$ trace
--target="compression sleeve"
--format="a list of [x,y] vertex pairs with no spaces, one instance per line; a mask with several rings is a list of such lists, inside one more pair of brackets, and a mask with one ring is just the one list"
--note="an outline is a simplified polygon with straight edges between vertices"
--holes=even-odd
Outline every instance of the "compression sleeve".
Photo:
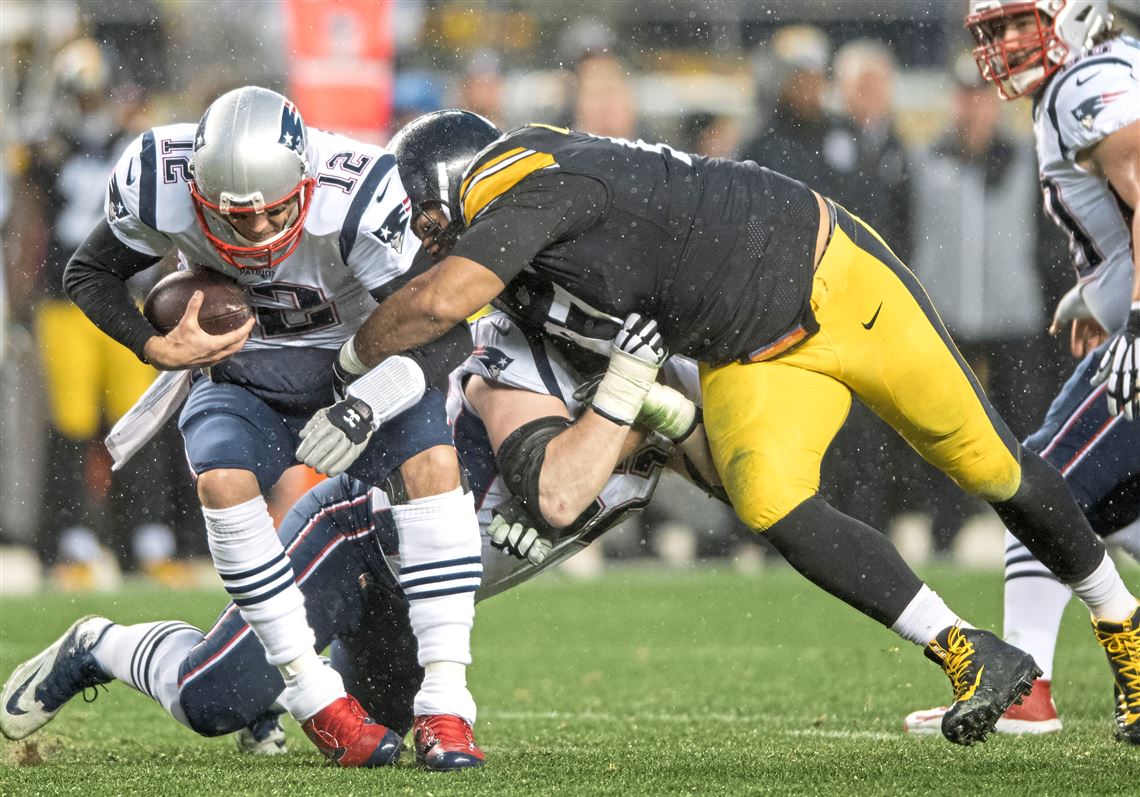
[[504,283],[508,283],[548,245],[586,229],[600,218],[607,206],[606,189],[601,183],[590,177],[555,170],[527,177],[497,198],[476,216],[467,229],[461,233],[452,253],[472,260],[494,272]]
[[126,284],[128,279],[158,262],[162,258],[136,251],[120,242],[105,219],[100,221],[72,257],[65,270],[63,280],[65,293],[99,329],[130,350],[145,363],[143,348],[149,338],[158,334],[140,312]]

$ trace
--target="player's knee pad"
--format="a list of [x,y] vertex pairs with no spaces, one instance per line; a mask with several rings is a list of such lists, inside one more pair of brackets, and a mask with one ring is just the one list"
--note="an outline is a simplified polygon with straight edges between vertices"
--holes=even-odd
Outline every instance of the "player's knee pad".
[[549,416],[533,420],[519,427],[503,441],[496,456],[496,464],[509,491],[522,500],[525,507],[534,519],[541,522],[544,518],[541,512],[539,482],[547,446],[552,439],[573,424],[570,419],[557,416]]
[[749,451],[735,456],[723,473],[726,491],[739,518],[752,529],[760,532],[765,531],[789,514],[792,510],[817,493],[818,489],[818,479],[800,478],[776,471],[771,463],[761,454]]
[[965,491],[990,503],[999,503],[1011,499],[1017,492],[1021,483],[1021,467],[1017,457],[1002,446],[979,454],[969,466],[951,474],[958,485]]

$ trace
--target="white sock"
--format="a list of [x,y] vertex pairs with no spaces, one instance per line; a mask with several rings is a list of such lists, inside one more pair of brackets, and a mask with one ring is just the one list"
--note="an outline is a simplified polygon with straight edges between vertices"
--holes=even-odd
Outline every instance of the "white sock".
[[293,706],[308,716],[292,715],[301,722],[346,693],[339,677],[329,678],[314,652],[315,635],[308,623],[303,596],[296,584],[292,565],[276,533],[264,499],[259,496],[247,502],[222,510],[203,509],[211,554],[225,588],[266,651],[266,660],[280,668],[287,681],[293,678],[293,688],[288,690]]
[[454,662],[435,662],[425,666],[425,677],[420,689],[415,698],[413,708],[415,716],[446,714],[453,714],[461,717],[474,726],[476,719],[476,703],[466,687],[465,665]]
[[903,638],[924,647],[940,632],[946,628],[955,624],[965,627],[971,627],[947,606],[941,597],[924,584],[891,627],[893,631]]
[[302,657],[281,667],[281,671],[285,678],[285,689],[279,698],[279,702],[298,722],[303,723],[338,698],[345,695],[345,689],[341,675],[330,666],[325,666],[314,650],[310,650]]
[[[481,538],[472,495],[459,488],[450,492],[412,501],[391,508],[399,534],[401,564],[399,581],[409,601],[409,618],[418,643],[418,662],[433,673],[416,700],[416,713],[450,713],[474,722],[474,703],[467,688],[462,667],[471,663],[470,634],[474,617],[474,594],[481,581]],[[452,667],[430,668],[434,663],[451,663]]]
[[125,626],[114,624],[107,629],[92,652],[97,663],[104,671],[155,700],[182,724],[189,726],[179,699],[178,676],[179,668],[191,649],[203,640],[204,634],[198,629],[182,622],[166,621]]
[[1092,574],[1076,583],[1069,585],[1074,593],[1086,604],[1095,619],[1119,622],[1129,618],[1136,610],[1138,602],[1125,586],[1112,560],[1106,553],[1101,563]]
[[1020,541],[1007,531],[1004,597],[1004,620],[1003,639],[1032,655],[1036,663],[1043,671],[1042,679],[1052,681],[1055,649],[1060,625],[1064,610],[1073,592],[1037,560]]
[[1104,537],[1104,543],[1118,547],[1125,551],[1138,561],[1140,561],[1140,517],[1122,528]]

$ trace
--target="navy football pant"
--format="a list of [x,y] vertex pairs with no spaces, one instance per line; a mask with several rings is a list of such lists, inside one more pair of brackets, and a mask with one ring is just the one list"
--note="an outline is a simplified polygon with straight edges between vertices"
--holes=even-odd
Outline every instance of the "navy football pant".
[[1089,383],[1108,344],[1104,344],[1081,361],[1052,404],[1040,429],[1026,439],[1025,447],[1036,452],[1062,474],[1096,532],[1102,536],[1112,533],[1137,518],[1140,513],[1140,421],[1127,421],[1123,415],[1112,416],[1108,414],[1105,385],[1094,387]]
[[[424,673],[417,663],[417,645],[409,623],[407,605],[381,551],[395,552],[398,539],[388,511],[372,514],[365,485],[343,476],[325,482],[308,492],[290,511],[278,530],[304,597],[308,620],[315,633],[318,652],[332,643],[332,661],[344,678],[346,690],[359,700],[371,716],[402,735],[412,727],[412,703]],[[232,602],[200,643],[193,648],[179,669],[180,703],[190,726],[201,735],[212,736],[235,732],[269,711],[285,687],[278,669],[267,662],[265,651]]]

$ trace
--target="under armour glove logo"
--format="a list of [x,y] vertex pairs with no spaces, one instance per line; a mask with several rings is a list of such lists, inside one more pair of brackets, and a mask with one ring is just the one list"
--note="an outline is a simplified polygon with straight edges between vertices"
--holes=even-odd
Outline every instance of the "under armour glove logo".
[[372,410],[362,399],[352,398],[339,402],[329,409],[327,419],[332,425],[341,430],[353,445],[358,445],[366,441],[373,431],[371,426]]
[[1097,371],[1091,381],[1094,386],[1107,382],[1106,391],[1109,413],[1114,416],[1122,411],[1128,421],[1140,418],[1140,302],[1133,302],[1128,321],[1124,329],[1115,336],[1108,345],[1103,355]]

